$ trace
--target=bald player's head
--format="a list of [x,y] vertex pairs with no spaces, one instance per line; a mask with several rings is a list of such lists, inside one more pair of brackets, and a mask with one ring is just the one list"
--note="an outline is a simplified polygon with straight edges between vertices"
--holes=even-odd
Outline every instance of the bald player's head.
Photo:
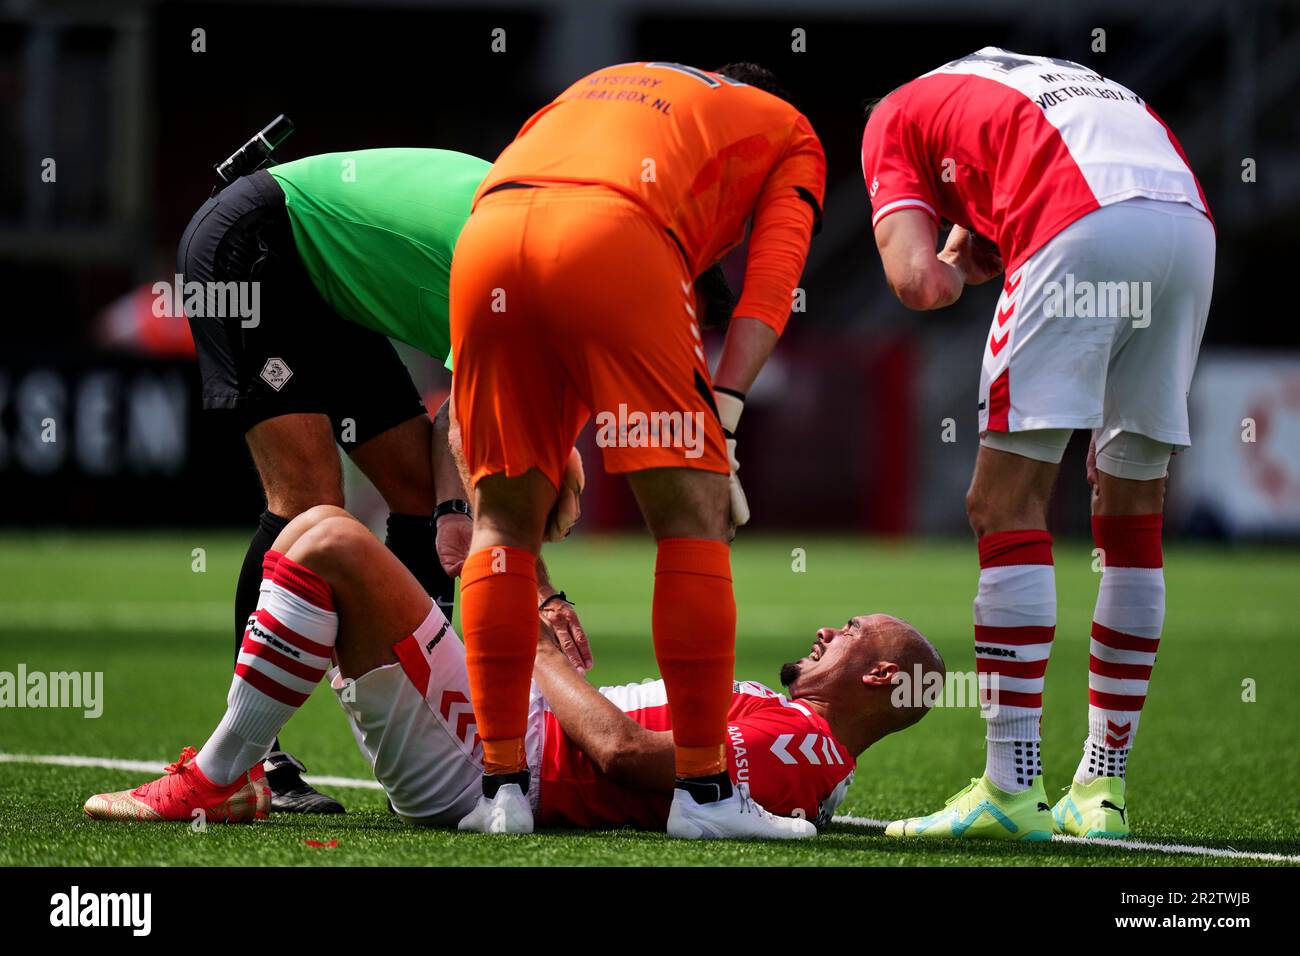
[[[840,628],[821,628],[807,656],[783,666],[780,678],[792,697],[821,698],[839,714],[852,715],[881,724],[887,734],[914,724],[927,712],[922,693],[903,695],[894,694],[899,673],[904,679],[942,682],[947,669],[936,647],[908,622],[884,613],[854,616]],[[897,702],[900,697],[907,698],[901,705]]]

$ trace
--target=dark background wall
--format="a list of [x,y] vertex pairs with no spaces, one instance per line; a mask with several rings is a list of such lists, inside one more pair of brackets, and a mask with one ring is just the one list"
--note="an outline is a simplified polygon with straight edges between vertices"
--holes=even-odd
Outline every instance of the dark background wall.
[[[911,77],[986,44],[1079,60],[1139,91],[1179,134],[1217,215],[1220,253],[1207,351],[1247,348],[1266,355],[1292,355],[1300,344],[1289,285],[1300,220],[1300,116],[1291,104],[1300,86],[1300,9],[1282,2],[1076,3],[1065,5],[998,2],[536,2],[505,5],[422,3],[139,3],[0,4],[0,524],[245,522],[258,507],[256,486],[237,432],[197,415],[196,374],[182,343],[163,346],[129,330],[130,293],[173,274],[175,242],[216,181],[211,168],[278,112],[290,115],[298,130],[281,152],[287,157],[381,145],[439,146],[494,157],[531,113],[586,70],[621,60],[664,59],[711,67],[739,59],[760,61],[778,71],[825,142],[829,165],[825,228],[813,248],[805,278],[808,312],[794,316],[776,361],[756,388],[745,426],[745,479],[762,525],[900,531],[962,531],[961,498],[975,450],[974,401],[980,349],[997,290],[973,289],[946,315],[910,315],[887,293],[872,243],[858,156],[863,104]],[[1056,518],[1076,531],[1087,521],[1078,447],[1067,458]],[[592,490],[594,519],[615,526],[631,516],[622,491],[597,484]],[[446,382],[432,363],[412,357],[417,375],[435,397]],[[40,423],[50,417],[62,428],[59,449],[42,448]],[[939,441],[945,418],[959,423],[956,443]],[[41,179],[48,158],[57,162],[56,182]],[[1242,181],[1246,159],[1256,162],[1257,181]],[[506,52],[491,49],[496,29],[505,30]],[[804,30],[805,50],[791,48],[794,30]],[[1105,51],[1095,50],[1095,29],[1105,30]]]

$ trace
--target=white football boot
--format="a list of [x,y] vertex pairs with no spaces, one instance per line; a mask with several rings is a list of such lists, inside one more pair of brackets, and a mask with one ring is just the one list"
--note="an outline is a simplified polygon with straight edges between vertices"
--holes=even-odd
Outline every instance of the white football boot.
[[700,804],[684,789],[675,789],[667,825],[667,835],[680,839],[770,839],[775,840],[802,839],[816,836],[816,827],[807,819],[779,817],[765,810],[750,797],[748,787],[738,783],[727,799]]
[[529,800],[517,783],[501,785],[493,799],[481,794],[474,809],[458,822],[458,830],[465,832],[475,832],[489,834],[531,834],[534,830],[534,819]]

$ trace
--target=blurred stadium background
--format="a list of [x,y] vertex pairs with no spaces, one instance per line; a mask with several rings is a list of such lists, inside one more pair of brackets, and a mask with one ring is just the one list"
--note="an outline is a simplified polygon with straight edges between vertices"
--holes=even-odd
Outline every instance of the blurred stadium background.
[[[600,0],[521,0],[504,4],[410,0],[220,3],[3,0],[0,4],[0,469],[0,525],[26,527],[250,526],[261,502],[241,438],[199,418],[196,369],[184,320],[153,315],[153,282],[172,279],[178,234],[216,182],[212,167],[278,113],[288,113],[298,129],[277,157],[385,145],[439,146],[495,157],[530,113],[591,67],[651,57],[711,66],[741,58],[776,68],[824,140],[830,165],[824,231],[815,241],[805,277],[806,303],[752,395],[742,443],[744,478],[755,511],[754,531],[808,529],[899,535],[965,535],[962,498],[975,452],[976,362],[997,289],[972,289],[944,315],[910,315],[889,295],[869,234],[869,206],[857,161],[863,103],[911,77],[984,44],[1075,58],[1145,95],[1178,133],[1208,194],[1220,230],[1216,293],[1193,402],[1196,447],[1175,462],[1170,526],[1184,534],[1295,539],[1300,533],[1300,335],[1290,286],[1300,225],[1300,112],[1300,7],[1281,0],[1041,3],[931,0]],[[637,515],[621,484],[605,482],[592,467],[583,532],[632,527]],[[1058,530],[1079,536],[1088,530],[1081,441],[1075,438],[1055,507]],[[431,402],[440,401],[448,380],[434,361],[407,355]],[[354,477],[351,498],[359,513],[377,520],[378,499]],[[506,52],[491,52],[491,31],[505,30]],[[806,31],[806,53],[791,49],[795,29]],[[44,440],[45,419],[57,422],[57,441]],[[1254,442],[1243,440],[1244,418],[1254,421]],[[56,182],[42,181],[48,160],[55,161]]]

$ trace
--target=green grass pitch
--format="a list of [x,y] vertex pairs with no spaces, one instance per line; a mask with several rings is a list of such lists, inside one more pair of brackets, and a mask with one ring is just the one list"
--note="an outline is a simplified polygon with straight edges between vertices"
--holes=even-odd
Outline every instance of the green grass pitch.
[[[105,707],[98,720],[68,710],[0,709],[0,754],[52,754],[171,761],[185,744],[201,745],[223,710],[231,656],[230,596],[244,544],[240,538],[205,531],[162,535],[0,536],[0,671],[103,671]],[[1136,840],[1288,854],[1300,853],[1300,752],[1293,739],[1300,724],[1300,552],[1293,550],[1180,546],[1166,550],[1169,617],[1130,771],[1130,810]],[[838,824],[805,845],[680,844],[658,834],[561,832],[495,839],[406,828],[388,814],[378,790],[337,789],[350,813],[334,818],[273,817],[260,825],[214,826],[199,834],[182,825],[121,826],[87,821],[79,810],[88,794],[142,783],[144,774],[0,761],[0,865],[333,865],[337,864],[766,865],[1192,865],[1235,861],[1102,846],[896,843],[876,830]],[[743,537],[734,546],[734,572],[740,612],[737,675],[775,685],[779,664],[804,654],[818,625],[837,625],[854,613],[880,610],[906,616],[937,643],[953,671],[972,669],[970,607],[977,576],[973,544]],[[648,624],[654,550],[647,539],[580,537],[547,550],[555,579],[576,601],[596,653],[595,681],[614,684],[655,675]],[[864,754],[843,813],[880,819],[931,811],[982,768],[982,725],[974,710],[943,709]],[[1063,542],[1056,547],[1060,623],[1047,685],[1044,749],[1049,793],[1068,784],[1085,733],[1088,629],[1097,581],[1088,544]],[[315,773],[355,777],[369,775],[335,702],[322,688],[285,730],[284,741]],[[806,571],[791,570],[795,548],[805,549]],[[333,849],[310,847],[307,840],[339,841]],[[1255,701],[1242,700],[1247,680],[1254,682]],[[199,547],[207,570],[192,570]]]

